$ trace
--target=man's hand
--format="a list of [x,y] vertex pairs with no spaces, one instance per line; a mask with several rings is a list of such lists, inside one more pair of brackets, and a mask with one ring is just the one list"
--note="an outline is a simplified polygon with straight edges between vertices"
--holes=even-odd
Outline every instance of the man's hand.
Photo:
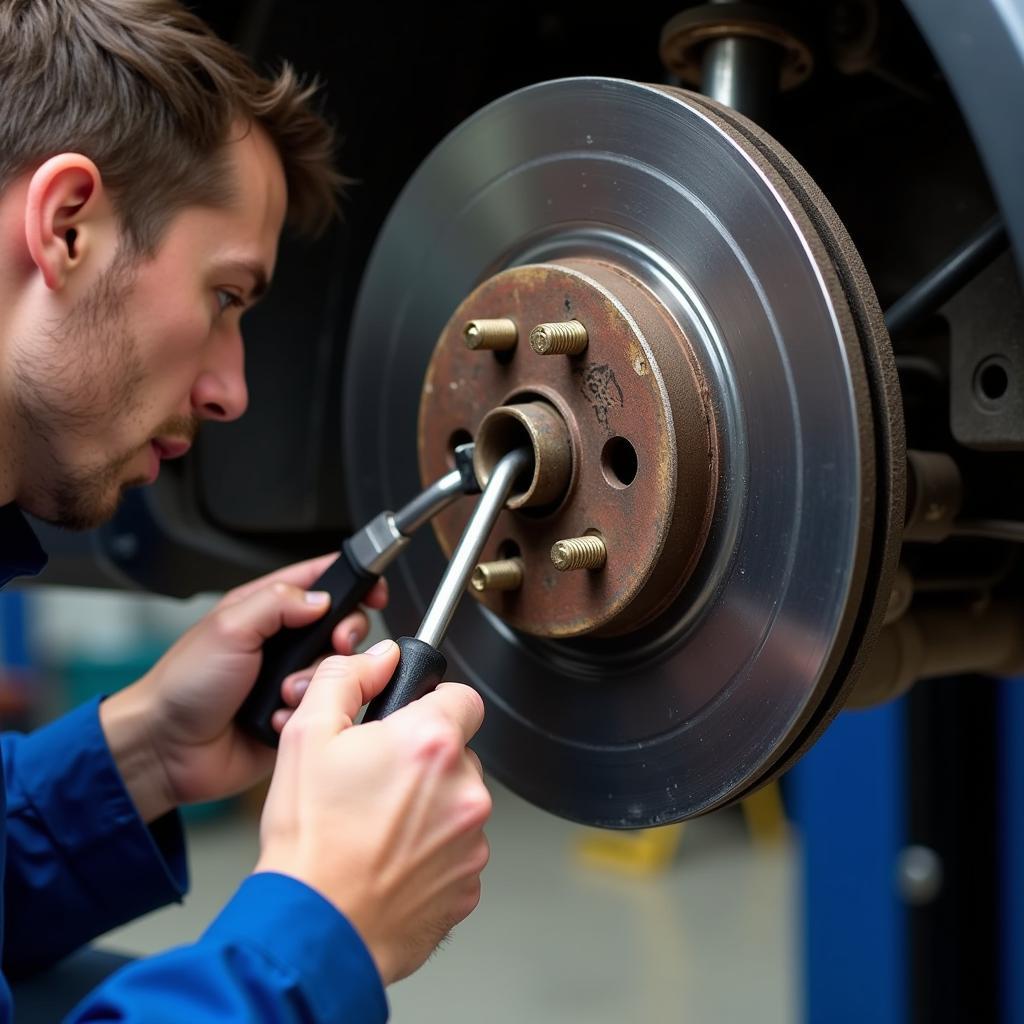
[[326,659],[317,671],[301,704],[283,728],[278,759],[261,824],[261,854],[256,870],[283,873],[305,882],[334,904],[359,931],[386,985],[417,970],[449,930],[476,907],[480,894],[480,876],[490,852],[482,830],[491,808],[490,796],[483,783],[479,760],[465,746],[483,721],[483,704],[475,690],[448,682],[384,720],[352,726],[359,707],[383,690],[398,661],[398,646],[386,640],[362,656]]
[[[233,718],[258,675],[263,642],[281,629],[305,626],[324,614],[328,605],[327,596],[306,592],[336,556],[330,555],[288,567],[229,592],[207,616],[185,634],[144,678],[100,704],[100,719],[108,744],[142,819],[149,822],[179,804],[221,798],[246,788],[271,771],[275,754],[235,727]],[[343,619],[331,634],[335,651],[349,655],[366,635],[369,623],[361,610]],[[296,705],[315,666],[287,678],[282,690],[286,703]],[[367,607],[382,608],[387,602],[387,591],[383,579],[364,600]],[[285,710],[275,720],[279,729],[288,714]]]

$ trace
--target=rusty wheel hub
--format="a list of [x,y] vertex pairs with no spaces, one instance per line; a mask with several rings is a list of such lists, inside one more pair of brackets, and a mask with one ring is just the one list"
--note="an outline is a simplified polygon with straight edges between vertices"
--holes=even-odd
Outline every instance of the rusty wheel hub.
[[[441,335],[427,372],[419,419],[419,459],[424,482],[443,474],[454,441],[468,434],[476,438],[484,472],[521,436],[529,439],[535,422],[547,435],[534,443],[545,487],[502,515],[483,554],[488,561],[518,555],[524,567],[519,589],[472,591],[476,597],[515,628],[544,637],[620,634],[644,625],[669,605],[689,578],[707,536],[717,479],[717,443],[707,387],[684,333],[648,289],[624,270],[604,261],[565,260],[505,270],[482,283],[456,310]],[[551,551],[557,541],[597,534],[604,542],[608,558],[600,571],[562,572],[552,562]],[[566,322],[582,325],[588,343],[580,354],[538,354],[527,340],[537,326]],[[467,347],[466,326],[488,318],[516,324],[517,345],[496,351]],[[452,551],[471,509],[463,502],[436,521],[437,534],[446,554]],[[494,408],[509,407],[494,427]],[[564,450],[565,467],[550,464]],[[480,425],[489,414],[488,428],[481,434]]]

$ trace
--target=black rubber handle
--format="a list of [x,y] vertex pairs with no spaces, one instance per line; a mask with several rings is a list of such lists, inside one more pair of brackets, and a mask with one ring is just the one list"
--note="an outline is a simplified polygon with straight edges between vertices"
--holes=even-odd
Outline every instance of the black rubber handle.
[[354,566],[343,547],[341,554],[309,589],[327,591],[331,596],[330,607],[322,617],[307,627],[282,630],[264,644],[261,671],[249,695],[239,710],[236,720],[241,728],[268,746],[277,747],[280,735],[271,726],[272,713],[285,705],[281,696],[281,684],[286,676],[311,664],[330,647],[331,633],[339,621],[355,609],[379,578]]
[[443,654],[431,645],[412,637],[402,637],[397,640],[400,650],[400,660],[390,681],[381,693],[369,703],[362,721],[366,722],[384,718],[408,704],[434,690],[442,680],[447,668],[447,661]]

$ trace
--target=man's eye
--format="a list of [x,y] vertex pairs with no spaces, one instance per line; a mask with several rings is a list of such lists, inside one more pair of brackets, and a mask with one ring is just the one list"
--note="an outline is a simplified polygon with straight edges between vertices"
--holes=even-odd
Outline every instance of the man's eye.
[[235,294],[229,291],[222,289],[216,289],[215,291],[217,298],[218,308],[220,313],[224,313],[229,308],[234,307],[241,308],[244,304],[243,300]]

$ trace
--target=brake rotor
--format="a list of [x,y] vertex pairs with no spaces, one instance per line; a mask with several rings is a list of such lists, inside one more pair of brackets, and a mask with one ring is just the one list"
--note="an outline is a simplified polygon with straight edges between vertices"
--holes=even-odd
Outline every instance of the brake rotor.
[[[520,595],[463,600],[445,642],[451,675],[477,686],[487,702],[487,719],[474,745],[488,770],[522,796],[566,818],[612,828],[644,827],[688,818],[735,800],[780,772],[817,736],[840,706],[880,622],[900,545],[904,464],[899,397],[888,339],[863,266],[836,216],[805,173],[775,142],[738,116],[690,93],[612,79],[573,79],[537,85],[500,99],[457,128],[425,161],[401,195],[378,240],[357,301],[345,377],[348,484],[357,521],[407,500],[420,478],[443,466],[450,442],[473,434],[492,403],[544,401],[567,422],[573,445],[573,482],[555,506],[506,512],[491,542],[534,551]],[[413,633],[445,566],[443,550],[425,530],[391,572],[390,623],[396,632]],[[606,537],[609,574],[550,574],[540,558],[551,536],[589,524]],[[591,323],[590,356],[539,356],[522,347],[534,320],[586,320]],[[520,344],[510,358],[453,345],[465,315],[519,317]],[[636,455],[627,484],[602,464],[603,438],[627,438]],[[609,367],[619,391],[601,370],[602,411],[586,407],[586,366]],[[441,546],[450,546],[458,520],[437,523]],[[544,573],[556,597],[542,607]]]

